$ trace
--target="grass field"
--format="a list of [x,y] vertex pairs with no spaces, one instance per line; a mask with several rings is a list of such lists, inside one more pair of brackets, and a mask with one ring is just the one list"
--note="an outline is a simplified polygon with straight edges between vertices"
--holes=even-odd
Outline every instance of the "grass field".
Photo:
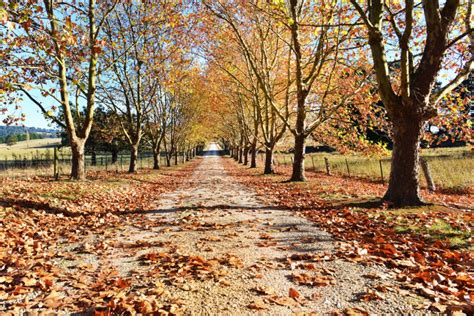
[[[428,162],[434,182],[439,188],[460,191],[472,190],[474,183],[474,155],[469,147],[459,147],[455,148],[422,149],[422,155]],[[390,157],[386,157],[381,159],[372,159],[358,155],[342,155],[338,153],[313,153],[307,154],[305,164],[307,170],[314,170],[320,172],[326,172],[324,157],[328,159],[330,165],[331,173],[337,175],[358,177],[378,181],[382,181],[382,174],[380,168],[380,160],[381,162],[384,181],[386,182],[390,173]],[[275,155],[275,161],[277,165],[290,165],[292,162],[292,155],[280,153]],[[422,187],[426,185],[424,177],[421,176]]]
[[51,156],[53,151],[53,147],[61,144],[61,138],[47,138],[45,139],[38,139],[26,141],[22,141],[15,144],[11,146],[4,144],[0,144],[0,159],[13,159],[17,156],[25,157],[30,158],[33,156],[43,155],[49,152]]

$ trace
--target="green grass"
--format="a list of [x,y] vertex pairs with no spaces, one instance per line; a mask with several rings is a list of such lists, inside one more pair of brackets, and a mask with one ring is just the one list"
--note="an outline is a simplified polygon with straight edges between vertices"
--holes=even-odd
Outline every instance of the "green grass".
[[[474,156],[467,147],[451,148],[423,149],[421,155],[427,159],[431,172],[434,181],[437,186],[443,189],[458,190],[462,192],[470,188],[472,189],[474,176]],[[305,166],[307,170],[314,170],[320,172],[326,172],[324,157],[328,158],[332,174],[344,176],[349,176],[364,178],[376,181],[381,181],[382,177],[380,166],[381,160],[384,181],[386,182],[389,177],[390,171],[390,157],[385,157],[380,160],[359,155],[344,155],[337,153],[311,153],[306,156]],[[275,161],[277,165],[290,165],[292,162],[292,155],[280,153],[275,155]],[[427,186],[424,178],[422,174],[420,177],[422,187]],[[346,167],[349,166],[349,173]]]
[[468,248],[474,251],[474,247],[471,245],[472,233],[469,229],[465,230],[453,227],[446,221],[440,218],[436,218],[429,220],[427,225],[425,219],[422,220],[416,217],[410,217],[409,215],[423,214],[425,216],[430,216],[430,212],[434,216],[438,216],[439,212],[449,212],[453,210],[445,206],[437,205],[427,205],[425,206],[408,208],[392,209],[383,211],[386,216],[386,221],[394,223],[394,229],[396,233],[404,234],[405,233],[413,233],[426,236],[433,241],[439,240],[448,241],[453,248]]
[[449,241],[450,245],[455,248],[469,248],[474,249],[471,243],[472,233],[469,231],[465,231],[460,229],[454,228],[448,223],[441,219],[435,219],[433,224],[428,226],[424,225],[420,226],[413,223],[405,223],[401,220],[399,225],[395,226],[395,231],[398,233],[415,233],[424,235],[428,235],[430,239],[435,240]]
[[89,192],[85,192],[82,188],[78,187],[73,191],[72,191],[68,188],[64,189],[58,188],[47,193],[39,195],[44,198],[52,198],[62,200],[69,200],[71,201],[79,199],[86,195],[86,193],[91,193]]
[[11,146],[4,144],[0,144],[0,159],[21,159],[25,157],[29,159],[33,157],[44,157],[48,155],[52,158],[53,152],[53,147],[61,144],[61,138],[47,138],[45,139],[38,139],[26,141],[22,141],[15,144]]

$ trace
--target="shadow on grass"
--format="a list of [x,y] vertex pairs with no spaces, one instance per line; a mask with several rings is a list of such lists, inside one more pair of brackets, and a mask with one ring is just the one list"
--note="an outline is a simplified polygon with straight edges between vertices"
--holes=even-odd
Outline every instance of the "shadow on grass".
[[336,201],[331,204],[332,205],[326,206],[334,209],[353,208],[374,209],[378,209],[383,207],[384,206],[384,202],[383,200],[378,198],[373,198],[375,199],[352,200],[346,201]]

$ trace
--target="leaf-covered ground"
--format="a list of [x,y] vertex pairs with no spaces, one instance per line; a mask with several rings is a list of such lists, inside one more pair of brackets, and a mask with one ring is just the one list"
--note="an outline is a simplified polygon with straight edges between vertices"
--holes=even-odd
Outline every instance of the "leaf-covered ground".
[[301,215],[312,221],[340,241],[337,245],[337,256],[353,262],[380,264],[390,269],[390,273],[401,283],[400,288],[417,294],[427,299],[423,303],[428,310],[435,312],[463,312],[469,314],[474,313],[474,283],[472,231],[474,224],[474,198],[469,195],[461,195],[433,194],[423,191],[423,196],[431,205],[415,208],[395,209],[378,202],[378,197],[382,196],[386,187],[376,183],[343,177],[327,176],[320,173],[308,173],[308,183],[286,183],[290,173],[288,168],[280,168],[279,173],[273,176],[261,176],[257,172],[239,167],[234,170],[233,176],[254,188],[260,195],[284,208],[295,210]]
[[192,314],[290,314],[331,313],[338,314],[456,312],[472,313],[473,294],[471,228],[472,222],[471,197],[450,195],[428,195],[438,205],[427,208],[396,210],[375,203],[373,199],[384,191],[381,185],[349,179],[312,174],[307,184],[284,183],[288,170],[282,169],[279,175],[264,177],[225,158],[208,157],[197,159],[183,167],[154,172],[147,171],[133,175],[106,173],[96,173],[86,182],[50,181],[42,178],[2,180],[0,214],[0,310],[16,314],[25,311],[83,312],[102,315],[119,313]]

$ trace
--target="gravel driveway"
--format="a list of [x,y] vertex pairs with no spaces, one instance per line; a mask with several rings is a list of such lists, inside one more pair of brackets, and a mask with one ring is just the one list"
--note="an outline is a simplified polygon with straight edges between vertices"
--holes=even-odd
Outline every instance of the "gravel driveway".
[[[182,302],[185,315],[224,315],[253,314],[290,315],[297,313],[307,314],[314,312],[318,314],[339,311],[356,311],[383,314],[391,313],[400,314],[416,313],[414,306],[419,303],[416,297],[400,293],[385,268],[376,265],[370,266],[341,260],[331,255],[335,245],[330,235],[318,229],[312,223],[292,212],[265,205],[254,193],[227,174],[222,164],[224,157],[206,156],[179,190],[163,195],[160,200],[160,209],[147,215],[149,222],[155,224],[147,230],[131,228],[124,234],[129,242],[145,241],[159,245],[155,251],[172,251],[176,260],[180,258],[209,262],[218,265],[210,279],[203,270],[191,270],[186,273],[195,273],[195,277],[181,279],[179,272],[169,272],[164,278],[170,289],[170,299]],[[109,263],[116,267],[122,275],[140,278],[141,269],[137,258],[153,250],[152,247],[136,253],[131,257],[126,258],[119,251]],[[374,298],[374,289],[378,289]]]

